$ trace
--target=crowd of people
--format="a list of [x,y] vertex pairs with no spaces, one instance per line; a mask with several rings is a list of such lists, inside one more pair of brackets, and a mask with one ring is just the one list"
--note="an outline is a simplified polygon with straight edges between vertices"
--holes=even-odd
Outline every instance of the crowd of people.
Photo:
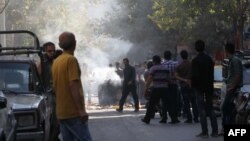
[[[138,78],[141,79],[142,74],[144,75],[145,85],[143,92],[143,96],[148,100],[145,116],[140,120],[148,125],[156,112],[156,107],[160,104],[161,120],[158,122],[165,124],[169,120],[169,124],[177,124],[180,122],[179,117],[182,112],[186,118],[185,123],[200,123],[201,127],[201,132],[196,137],[208,138],[209,134],[207,122],[207,115],[211,122],[212,130],[210,136],[215,137],[219,136],[219,132],[217,118],[213,110],[213,102],[214,62],[210,56],[206,54],[205,47],[205,42],[198,39],[195,43],[195,48],[197,55],[190,61],[188,51],[182,50],[180,54],[182,60],[178,62],[173,60],[171,51],[167,50],[164,52],[163,57],[157,55],[153,55],[152,60],[145,63],[145,72],[137,69],[141,67],[135,67],[130,64],[128,58],[123,59],[124,69],[120,68],[118,62],[116,65],[116,72],[122,79],[122,95],[119,102],[119,107],[115,110],[122,113],[123,107],[128,95],[131,93],[134,101],[134,112],[138,112],[140,107],[140,97],[138,88]],[[50,42],[44,44],[46,62],[42,68],[49,72],[45,82],[46,89],[53,89],[55,96],[55,114],[57,118],[62,136],[64,141],[65,140],[91,141],[91,135],[88,128],[88,114],[85,108],[85,102],[83,88],[81,80],[81,71],[77,60],[74,54],[76,46],[76,42],[74,34],[70,32],[63,32],[59,37],[59,45],[62,50],[55,54],[55,45]],[[234,117],[235,113],[232,113],[233,101],[237,94],[237,90],[242,86],[242,66],[239,59],[234,55],[235,49],[233,44],[227,43],[225,46],[225,52],[230,61],[228,69],[228,76],[225,82],[227,85],[227,94],[222,105],[222,126],[234,123]],[[41,72],[41,63],[38,67],[38,71]],[[220,133],[223,134],[223,127]]]

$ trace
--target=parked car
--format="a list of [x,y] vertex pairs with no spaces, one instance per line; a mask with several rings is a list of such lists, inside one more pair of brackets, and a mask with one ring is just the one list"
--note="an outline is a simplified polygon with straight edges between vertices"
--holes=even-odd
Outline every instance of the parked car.
[[[37,36],[33,33],[29,31],[0,31],[0,34],[14,34],[13,36],[17,34],[26,34],[33,37],[34,41],[33,40],[34,45],[30,47],[16,46],[18,47],[2,47],[0,54],[0,84],[2,84],[0,88],[7,99],[9,104],[12,105],[13,112],[17,123],[17,140],[28,140],[30,139],[48,141],[50,140],[51,122],[55,118],[52,113],[53,108],[52,95],[51,93],[46,91],[43,83],[37,69],[35,56],[38,56],[39,62],[43,62],[42,54]],[[43,76],[45,72],[42,71],[41,77],[44,78]]]
[[15,141],[16,135],[16,120],[14,116],[13,112],[9,104],[8,103],[7,99],[1,91],[0,92],[0,141]]

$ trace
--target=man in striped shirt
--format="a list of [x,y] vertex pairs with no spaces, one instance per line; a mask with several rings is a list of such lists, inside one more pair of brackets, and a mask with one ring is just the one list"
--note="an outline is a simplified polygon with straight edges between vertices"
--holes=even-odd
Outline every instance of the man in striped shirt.
[[170,70],[170,81],[168,85],[169,86],[169,90],[167,94],[168,95],[167,104],[168,110],[171,120],[170,124],[175,124],[181,122],[178,119],[178,106],[179,108],[178,101],[178,97],[179,99],[178,92],[178,88],[177,81],[174,74],[175,74],[175,70],[178,64],[176,61],[171,60],[172,54],[170,51],[165,51],[164,53],[164,57],[165,61],[161,64],[163,65],[168,69]]
[[[162,121],[161,119],[160,123],[166,123],[167,117],[166,113],[167,113],[166,99],[169,99],[166,97],[168,92],[169,73],[170,71],[165,66],[161,64],[161,59],[158,55],[154,55],[156,56],[153,56],[153,64],[154,64],[150,69],[149,76],[148,76],[146,81],[145,96],[147,96],[147,89],[150,87],[152,87],[152,93],[150,96],[149,105],[148,105],[145,117],[141,121],[149,125],[150,121],[150,120],[155,111],[155,107],[158,103],[161,98],[163,106],[163,110]],[[152,82],[152,86],[150,85]]]

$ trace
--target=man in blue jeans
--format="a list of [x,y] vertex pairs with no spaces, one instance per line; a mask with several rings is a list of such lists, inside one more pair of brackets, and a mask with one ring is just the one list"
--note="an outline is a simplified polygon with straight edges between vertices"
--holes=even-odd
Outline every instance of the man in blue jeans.
[[81,74],[79,65],[77,60],[74,56],[74,52],[76,47],[76,42],[74,34],[69,32],[63,32],[59,37],[59,45],[63,50],[63,52],[58,58],[54,60],[52,68],[53,86],[55,91],[56,97],[56,114],[59,121],[60,126],[60,130],[64,141],[92,141],[90,133],[88,127],[88,115],[86,111],[81,80]]

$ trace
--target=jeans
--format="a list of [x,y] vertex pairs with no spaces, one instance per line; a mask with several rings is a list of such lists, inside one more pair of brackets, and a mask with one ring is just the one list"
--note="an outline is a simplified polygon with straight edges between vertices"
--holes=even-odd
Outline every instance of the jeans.
[[225,97],[223,102],[222,103],[221,112],[222,110],[222,124],[223,126],[229,124],[233,124],[235,123],[236,109],[234,102],[234,100],[237,96],[237,94],[238,94],[236,89],[234,89],[232,90],[227,92],[226,96]]
[[198,109],[200,116],[200,122],[202,130],[202,133],[206,134],[208,133],[207,120],[207,116],[209,116],[211,122],[212,132],[213,133],[218,133],[218,127],[217,118],[215,114],[213,109],[212,98],[212,93],[204,92],[197,90],[195,90],[197,101]]
[[72,118],[70,119],[60,120],[60,130],[62,135],[63,141],[92,141],[92,139],[88,128],[88,124],[87,122],[83,122],[78,118]]
[[192,105],[192,110],[194,118],[194,120],[198,120],[198,109],[196,99],[195,93],[194,93],[193,89],[188,86],[182,86],[181,88],[181,92],[183,97],[184,109],[183,107],[184,113],[188,114],[187,115],[187,119],[192,121],[192,116],[191,111],[190,109]]

